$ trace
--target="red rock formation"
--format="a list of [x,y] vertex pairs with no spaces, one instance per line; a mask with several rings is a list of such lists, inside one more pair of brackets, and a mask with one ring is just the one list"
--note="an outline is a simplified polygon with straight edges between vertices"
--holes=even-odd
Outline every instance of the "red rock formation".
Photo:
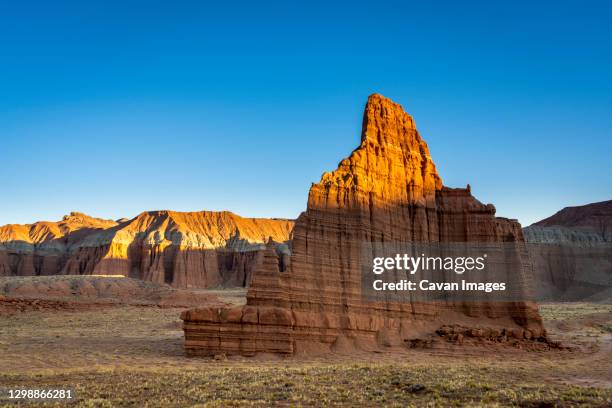
[[529,337],[543,335],[543,328],[535,305],[521,302],[493,303],[406,304],[389,302],[364,303],[361,296],[361,253],[363,242],[473,242],[523,241],[519,222],[495,217],[495,207],[481,203],[471,196],[469,189],[451,189],[444,187],[432,161],[427,146],[416,129],[413,119],[398,105],[379,95],[371,95],[366,106],[360,146],[332,172],[323,174],[321,181],[311,187],[306,211],[300,215],[295,225],[290,258],[279,256],[272,245],[267,248],[263,262],[254,275],[245,306],[227,309],[202,308],[184,312],[185,347],[188,354],[240,353],[248,355],[259,352],[294,353],[358,348],[376,348],[382,344],[393,345],[405,343],[424,330],[433,333],[441,324],[454,322],[458,319],[518,330],[528,329]]
[[263,244],[269,236],[282,243],[289,240],[294,222],[287,220],[243,218],[229,212],[193,212],[154,211],[143,213],[133,219],[121,223],[89,217],[79,213],[73,213],[57,223],[41,222],[30,225],[8,225],[0,228],[0,276],[23,275],[121,275],[159,283],[168,283],[175,287],[212,287],[220,285],[243,286],[249,283],[252,270],[262,257]]
[[68,248],[78,246],[85,238],[96,233],[113,227],[117,225],[115,221],[96,218],[77,212],[72,212],[58,222],[51,222],[43,221],[27,225],[11,224],[0,227],[0,276],[9,276],[13,275],[26,276],[59,274],[69,256]]

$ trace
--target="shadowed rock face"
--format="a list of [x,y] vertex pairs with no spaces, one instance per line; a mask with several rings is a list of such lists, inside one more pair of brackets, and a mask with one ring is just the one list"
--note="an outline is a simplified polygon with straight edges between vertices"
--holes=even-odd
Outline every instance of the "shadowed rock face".
[[606,201],[579,206],[563,208],[552,216],[532,224],[541,227],[551,227],[556,226],[570,228],[576,228],[588,230],[598,233],[607,232],[612,234],[612,200]]
[[246,286],[250,281],[251,273],[255,266],[262,258],[265,240],[271,237],[279,242],[284,242],[290,239],[293,222],[288,220],[260,219],[243,218],[229,212],[194,212],[152,211],[143,213],[132,219],[119,222],[98,219],[78,213],[72,213],[59,222],[41,222],[29,225],[7,225],[0,228],[0,276],[65,275],[121,275],[159,283],[168,283],[175,287]]
[[538,299],[549,301],[593,301],[612,302],[612,200],[580,206],[564,208],[552,216],[523,229],[533,266],[534,275],[538,282]]
[[612,242],[612,200],[573,207],[566,207],[549,217],[524,228],[524,233],[527,241],[531,243],[546,244],[572,244],[580,246],[590,246],[605,242]]
[[387,302],[363,303],[361,296],[361,250],[364,242],[508,242],[524,240],[517,221],[494,217],[495,207],[481,203],[471,196],[469,189],[450,189],[443,186],[425,143],[416,129],[413,119],[397,104],[379,95],[371,95],[365,108],[361,144],[332,172],[323,174],[320,182],[311,186],[307,209],[297,220],[294,229],[291,254],[288,259],[279,257],[273,246],[267,248],[262,265],[255,271],[245,307],[226,309],[202,308],[184,312],[185,346],[189,354],[239,353],[248,355],[259,352],[293,353],[364,348],[402,344],[424,332],[433,333],[443,323],[462,321],[480,322],[518,330],[528,329],[530,337],[544,334],[536,305],[522,302],[490,303],[439,303],[403,304]]

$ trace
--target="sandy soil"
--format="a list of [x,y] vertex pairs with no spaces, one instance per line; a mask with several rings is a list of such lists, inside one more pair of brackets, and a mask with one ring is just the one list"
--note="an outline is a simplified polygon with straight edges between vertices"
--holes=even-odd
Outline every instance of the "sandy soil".
[[[71,310],[59,309],[27,310],[0,316],[0,386],[69,387],[75,390],[78,399],[72,403],[79,406],[268,406],[272,405],[417,406],[429,405],[516,406],[612,406],[612,305],[573,303],[541,305],[541,310],[551,336],[571,349],[538,352],[513,349],[495,350],[464,348],[441,350],[408,350],[404,353],[370,353],[302,358],[284,358],[274,357],[214,359],[184,357],[180,315],[181,308],[166,308],[113,304]],[[229,303],[243,303],[243,290],[213,292]]]

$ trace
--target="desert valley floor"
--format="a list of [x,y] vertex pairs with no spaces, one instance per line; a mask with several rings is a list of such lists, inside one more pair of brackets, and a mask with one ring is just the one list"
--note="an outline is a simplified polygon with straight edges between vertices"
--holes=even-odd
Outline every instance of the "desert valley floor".
[[[180,313],[185,307],[145,304],[79,299],[75,301],[56,300],[20,301],[3,296],[0,289],[0,385],[34,388],[72,388],[76,392],[75,406],[255,406],[388,405],[392,406],[457,405],[486,406],[612,406],[612,305],[588,303],[550,303],[541,305],[541,312],[551,338],[565,346],[560,350],[534,352],[505,347],[493,350],[484,347],[410,350],[402,353],[370,353],[302,358],[298,356],[287,358],[271,356],[245,357],[189,358],[184,355]],[[244,302],[244,289],[199,292],[198,299],[237,304]],[[23,281],[37,278],[3,278]],[[47,281],[64,278],[51,276]],[[78,279],[102,279],[93,277],[82,277]]]

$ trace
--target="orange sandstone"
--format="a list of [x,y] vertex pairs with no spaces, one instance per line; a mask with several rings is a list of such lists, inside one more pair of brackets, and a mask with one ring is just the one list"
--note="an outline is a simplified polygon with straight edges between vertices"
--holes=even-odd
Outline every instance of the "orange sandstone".
[[59,222],[40,222],[29,225],[8,225],[0,227],[0,276],[17,275],[21,276],[66,274],[71,275],[121,275],[179,287],[245,286],[249,282],[252,269],[261,260],[265,241],[270,237],[282,243],[289,240],[293,224],[291,220],[244,218],[229,212],[213,212],[209,211],[193,212],[151,211],[142,213],[133,219],[119,222],[98,219],[79,213],[72,213]]
[[501,333],[515,331],[539,338],[544,332],[536,304],[522,302],[488,303],[432,303],[410,304],[389,302],[364,303],[361,294],[361,250],[363,242],[474,242],[523,241],[520,225],[516,221],[495,217],[495,206],[482,204],[472,196],[469,189],[451,189],[443,186],[426,144],[417,130],[413,119],[397,104],[376,94],[369,97],[365,110],[360,145],[331,172],[323,174],[321,181],[311,186],[306,211],[296,220],[290,254],[279,254],[272,242],[267,248],[263,261],[255,271],[245,306],[232,308],[200,308],[183,312],[186,352],[191,355],[205,355],[221,353],[250,355],[262,352],[289,354],[364,349],[411,344],[421,336],[433,333],[441,326],[460,322],[465,326],[479,327],[483,324],[492,326]]

